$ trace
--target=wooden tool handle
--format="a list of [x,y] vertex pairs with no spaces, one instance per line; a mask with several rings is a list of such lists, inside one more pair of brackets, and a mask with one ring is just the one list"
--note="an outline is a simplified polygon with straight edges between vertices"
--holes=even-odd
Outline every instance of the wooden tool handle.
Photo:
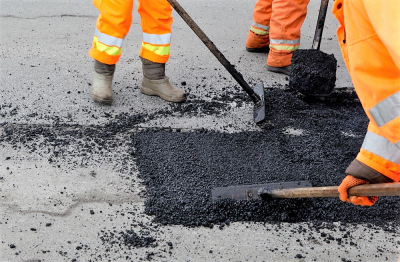
[[[319,187],[299,188],[285,189],[273,190],[266,192],[270,197],[275,198],[303,198],[326,197],[339,197],[338,186],[330,186],[328,187]],[[373,184],[361,185],[350,188],[348,192],[350,196],[400,196],[400,183],[383,183],[379,184]]]

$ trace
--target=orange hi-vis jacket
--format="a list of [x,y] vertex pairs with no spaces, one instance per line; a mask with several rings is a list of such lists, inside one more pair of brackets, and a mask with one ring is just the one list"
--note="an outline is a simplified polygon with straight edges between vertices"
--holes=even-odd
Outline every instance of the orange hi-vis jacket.
[[365,138],[359,153],[356,158],[363,163],[397,182],[400,180],[400,0],[336,0],[333,5],[333,12],[340,24],[337,33],[339,42],[345,63],[352,78],[353,84],[363,107],[370,121]]
[[[92,47],[88,53],[91,57],[105,64],[116,64],[120,58],[122,45],[124,38],[128,33],[132,22],[133,0],[93,0],[94,4],[100,12],[97,20],[93,43]],[[141,17],[142,37],[142,44],[139,55],[144,58],[157,63],[166,63],[170,55],[171,27],[173,20],[171,16],[172,8],[167,0],[139,0],[138,11]]]
[[267,61],[267,65],[275,67],[282,67],[290,65],[293,52],[299,48],[300,44],[300,29],[303,23],[307,13],[307,6],[310,0],[258,0],[253,11],[253,23],[250,30],[259,35],[269,35],[270,43],[270,49]]

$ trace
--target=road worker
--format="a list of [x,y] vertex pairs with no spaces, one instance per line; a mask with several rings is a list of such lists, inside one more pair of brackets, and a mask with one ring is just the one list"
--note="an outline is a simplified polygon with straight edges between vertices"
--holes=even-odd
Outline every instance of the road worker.
[[307,6],[310,0],[258,0],[253,11],[253,23],[251,26],[246,43],[246,50],[250,52],[269,52],[266,64],[269,71],[290,75],[290,70],[291,60],[293,52],[299,48],[300,44],[300,29],[305,19],[307,12]]
[[400,18],[399,14],[400,6],[400,1],[394,0],[377,1],[373,0],[336,0],[333,4],[333,12],[339,22],[337,34],[342,53],[348,70],[351,76],[355,90],[370,121],[367,132],[359,153],[345,171],[347,175],[339,187],[340,199],[358,205],[372,206],[379,197],[366,197],[348,196],[347,192],[349,188],[361,184],[376,183],[399,182],[400,178]]
[[[139,0],[138,7],[138,12],[141,17],[142,39],[142,43],[139,55],[142,62],[143,79],[140,86],[141,93],[148,95],[155,95],[160,97],[165,100],[173,102],[182,102],[186,100],[186,95],[184,91],[172,85],[169,81],[165,74],[165,65],[169,58],[170,54],[171,28],[173,20],[171,16],[172,8],[166,0]],[[100,12],[97,20],[93,43],[91,48],[89,54],[94,60],[94,73],[91,94],[92,98],[96,101],[110,104],[113,100],[112,83],[113,77],[117,63],[121,55],[121,49],[124,38],[129,31],[132,21],[133,0],[94,0],[94,4]]]

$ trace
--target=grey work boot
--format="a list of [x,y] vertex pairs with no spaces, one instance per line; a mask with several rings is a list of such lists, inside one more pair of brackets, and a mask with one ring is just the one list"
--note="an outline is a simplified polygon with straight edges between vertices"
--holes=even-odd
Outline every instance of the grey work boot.
[[165,63],[156,63],[141,57],[142,63],[143,74],[144,76],[141,85],[140,89],[141,93],[148,95],[155,95],[167,101],[174,102],[183,102],[186,100],[186,96],[185,92],[181,89],[174,86],[170,83],[168,77],[165,76]]
[[267,65],[267,70],[272,72],[284,74],[290,76],[290,73],[291,65],[283,67],[274,67]]
[[94,72],[92,86],[91,91],[91,95],[94,100],[98,102],[111,104],[113,100],[112,83],[113,77],[115,70],[115,64],[111,65],[105,64],[95,60],[94,65]]

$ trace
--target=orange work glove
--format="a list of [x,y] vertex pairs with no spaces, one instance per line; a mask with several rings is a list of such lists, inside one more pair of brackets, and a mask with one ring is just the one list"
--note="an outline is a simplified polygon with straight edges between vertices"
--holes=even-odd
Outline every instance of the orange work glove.
[[343,180],[339,187],[338,188],[340,195],[339,197],[341,201],[346,201],[353,204],[357,205],[366,206],[371,206],[377,201],[378,197],[379,196],[368,196],[370,197],[364,196],[363,197],[351,196],[349,197],[347,192],[349,188],[359,185],[365,184],[369,184],[369,182],[362,179],[356,178],[350,175],[347,175]]

